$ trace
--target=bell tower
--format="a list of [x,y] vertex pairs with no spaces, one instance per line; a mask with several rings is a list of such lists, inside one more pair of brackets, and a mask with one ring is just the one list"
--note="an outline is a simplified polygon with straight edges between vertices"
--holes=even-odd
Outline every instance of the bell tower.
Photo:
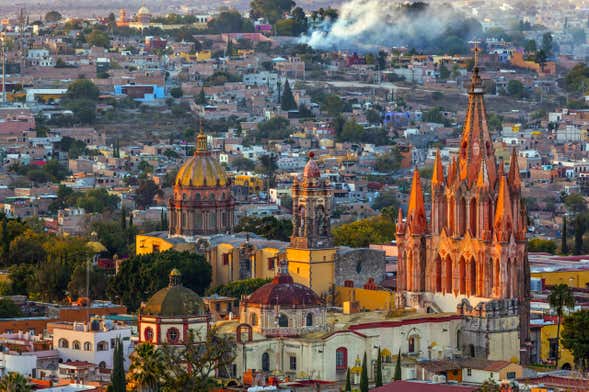
[[295,282],[303,284],[311,288],[320,294],[327,293],[334,281],[334,266],[336,250],[333,246],[330,221],[333,198],[333,191],[327,180],[321,178],[321,173],[313,154],[309,153],[309,160],[306,165],[301,179],[295,179],[292,188],[293,210],[293,230],[287,252],[289,271]]

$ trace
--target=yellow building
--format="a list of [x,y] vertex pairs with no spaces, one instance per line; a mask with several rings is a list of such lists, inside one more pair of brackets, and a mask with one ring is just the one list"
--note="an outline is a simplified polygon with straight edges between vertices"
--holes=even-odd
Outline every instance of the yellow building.
[[[551,364],[555,362],[556,356],[556,349],[557,323],[552,324],[541,326],[540,339],[540,359],[542,363]],[[574,358],[571,352],[563,347],[561,342],[559,349],[559,368],[564,369],[571,369],[575,367],[575,363]],[[562,335],[562,324],[561,326],[561,337]]]
[[318,249],[300,249],[290,247],[286,249],[286,257],[288,261],[288,265],[289,273],[292,277],[295,283],[299,283],[307,286],[311,288],[320,295],[329,293],[335,281],[335,271],[334,267],[336,256],[336,248]]
[[569,269],[565,270],[551,271],[531,272],[531,278],[538,278],[543,280],[545,286],[551,286],[559,284],[565,284],[571,287],[580,288],[587,288],[589,283],[589,269]]
[[233,184],[239,186],[247,186],[250,192],[255,193],[262,191],[264,188],[264,181],[260,178],[255,176],[249,175],[235,175],[233,179]]
[[206,61],[211,59],[212,58],[212,54],[211,50],[202,50],[196,53],[196,60],[200,62],[201,61]]

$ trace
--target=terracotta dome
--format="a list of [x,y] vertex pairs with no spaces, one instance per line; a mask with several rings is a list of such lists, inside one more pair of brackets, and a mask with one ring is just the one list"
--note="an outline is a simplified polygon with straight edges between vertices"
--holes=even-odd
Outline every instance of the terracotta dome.
[[173,269],[169,275],[170,282],[168,287],[162,289],[155,293],[146,303],[140,312],[146,315],[170,317],[183,316],[200,316],[206,313],[206,307],[200,296],[190,289],[185,287],[181,283],[181,274],[179,270]]
[[277,276],[269,283],[259,288],[248,297],[246,301],[248,304],[259,305],[267,305],[271,306],[278,305],[281,307],[313,307],[322,305],[321,298],[311,289],[301,284],[295,283],[290,275],[286,274],[282,274]]
[[197,140],[197,144],[194,156],[190,157],[180,168],[176,177],[175,184],[184,187],[203,187],[228,186],[228,181],[227,176],[225,171],[217,159],[211,155],[208,149],[205,135],[201,132],[198,136]]

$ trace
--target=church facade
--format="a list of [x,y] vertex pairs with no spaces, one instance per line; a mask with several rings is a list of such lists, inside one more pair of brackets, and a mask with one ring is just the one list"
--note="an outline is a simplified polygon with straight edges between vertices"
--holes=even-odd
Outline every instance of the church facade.
[[509,164],[509,171],[505,172],[503,161],[497,162],[487,124],[482,82],[475,64],[469,92],[468,104],[458,156],[452,159],[445,173],[439,152],[436,156],[431,184],[432,207],[429,222],[426,214],[423,191],[418,170],[414,172],[406,220],[400,209],[396,230],[399,258],[397,278],[397,302],[400,307],[412,307],[435,312],[457,312],[463,315],[465,321],[459,344],[463,353],[473,357],[496,359],[520,359],[520,346],[524,347],[528,336],[529,302],[529,269],[526,238],[527,220],[522,198],[522,184],[515,150]]

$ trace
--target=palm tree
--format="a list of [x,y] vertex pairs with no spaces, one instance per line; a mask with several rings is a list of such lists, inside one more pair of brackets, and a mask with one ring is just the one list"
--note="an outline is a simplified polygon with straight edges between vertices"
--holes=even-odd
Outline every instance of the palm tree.
[[164,370],[163,366],[164,362],[162,352],[151,343],[142,343],[135,347],[135,350],[131,356],[131,363],[129,369],[128,378],[133,390],[140,392],[158,392],[161,387]]
[[27,380],[24,376],[19,373],[15,372],[8,372],[5,376],[0,379],[0,392],[28,392],[33,391]]
[[564,308],[574,308],[575,304],[575,299],[571,289],[568,285],[564,284],[560,284],[553,286],[548,297],[548,301],[551,308],[555,310],[558,317],[557,324],[557,333],[556,340],[557,346],[556,361],[555,365],[558,369],[559,352],[560,338],[560,330],[561,320],[563,313]]

